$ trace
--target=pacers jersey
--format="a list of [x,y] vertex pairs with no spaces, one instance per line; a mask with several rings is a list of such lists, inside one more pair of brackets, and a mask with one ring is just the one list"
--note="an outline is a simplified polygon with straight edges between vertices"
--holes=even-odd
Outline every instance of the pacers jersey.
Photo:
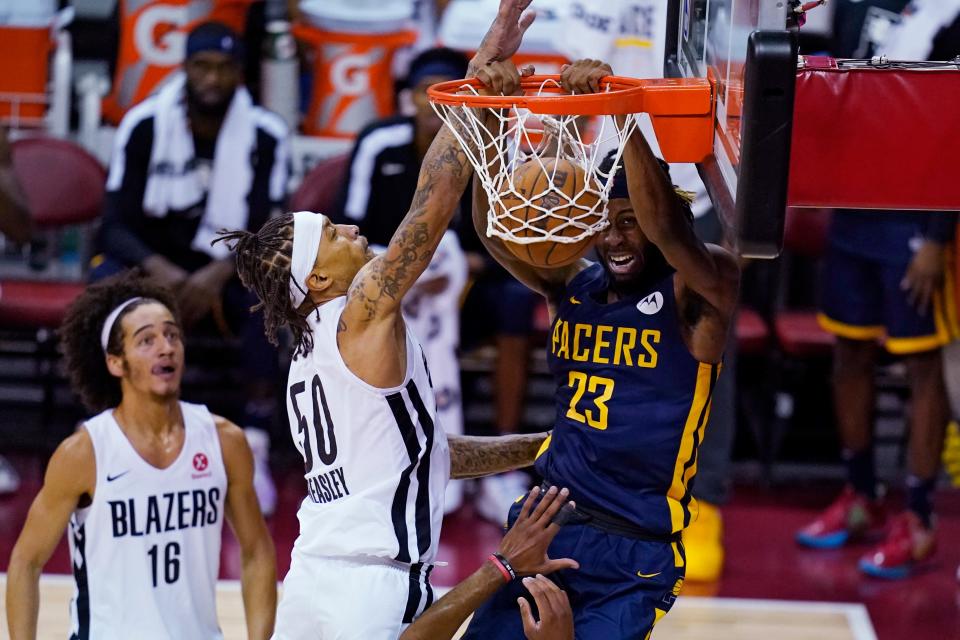
[[292,439],[304,458],[307,495],[299,510],[300,532],[293,550],[309,556],[369,556],[407,563],[431,563],[436,555],[443,510],[443,495],[449,476],[449,453],[445,432],[438,422],[433,390],[422,349],[408,329],[406,333],[406,373],[403,383],[393,388],[379,389],[364,382],[349,370],[341,357],[337,342],[337,325],[347,300],[344,295],[322,305],[307,319],[313,335],[313,350],[292,360],[288,377],[287,404]]
[[183,447],[175,462],[165,469],[157,469],[140,457],[115,420],[111,408],[84,423],[93,444],[96,463],[96,484],[91,505],[73,512],[69,522],[69,543],[76,589],[71,604],[71,640],[209,640],[222,638],[217,619],[215,601],[227,480],[217,428],[205,406],[180,402],[185,431]]
[[601,264],[594,264],[577,275],[568,286],[563,300],[559,302],[548,347],[548,364],[556,382],[555,403],[557,413],[554,429],[537,458],[536,469],[549,483],[569,488],[573,501],[618,516],[656,535],[668,535],[678,532],[691,523],[692,481],[697,468],[697,453],[708,419],[711,395],[721,366],[698,362],[692,357],[681,336],[672,273],[637,295],[606,304],[607,276]]

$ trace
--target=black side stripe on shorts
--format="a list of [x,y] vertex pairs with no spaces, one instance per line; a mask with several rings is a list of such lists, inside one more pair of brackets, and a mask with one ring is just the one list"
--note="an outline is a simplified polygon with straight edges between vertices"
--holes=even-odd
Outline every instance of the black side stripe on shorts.
[[75,529],[72,521],[70,527],[75,549],[79,556],[79,560],[74,559],[72,563],[73,573],[77,588],[76,606],[78,630],[70,636],[70,640],[88,640],[90,631],[90,609],[86,554],[85,553],[85,527],[81,525]]
[[[711,377],[710,384],[707,397],[701,410],[698,420],[697,426],[693,434],[693,451],[691,457],[685,464],[681,473],[681,478],[695,464],[698,459],[699,447],[704,429],[709,408],[712,402],[712,397],[719,375],[719,365],[712,365],[710,373]],[[693,485],[695,478],[691,478],[680,501],[683,510],[684,524],[684,528],[690,525],[691,516],[689,505],[692,499],[692,495]]]
[[[408,598],[402,622],[406,624],[412,623],[418,616],[423,614],[432,604],[434,600],[434,593],[429,578],[434,566],[429,564],[424,572],[424,563],[416,563],[411,566],[409,577]],[[420,603],[423,598],[424,589],[427,597],[421,610]]]
[[421,454],[420,462],[417,471],[418,486],[415,509],[416,519],[416,530],[419,556],[418,560],[424,556],[430,549],[432,535],[431,528],[430,497],[429,488],[431,455],[434,439],[434,423],[425,406],[412,378],[407,386],[408,394],[417,413],[419,423],[425,434],[425,447]]
[[408,597],[402,623],[409,624],[413,622],[417,615],[419,610],[423,592],[420,580],[421,580],[422,563],[414,563],[410,568],[408,584]]

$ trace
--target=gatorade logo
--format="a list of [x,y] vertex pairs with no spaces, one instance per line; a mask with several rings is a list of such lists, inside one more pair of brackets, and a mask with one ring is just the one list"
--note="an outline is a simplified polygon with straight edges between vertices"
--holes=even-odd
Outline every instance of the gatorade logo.
[[181,29],[188,21],[188,5],[177,6],[158,4],[145,9],[137,20],[134,30],[134,44],[142,60],[150,65],[161,66],[174,66],[181,63],[185,53],[186,35]]
[[346,95],[360,95],[370,91],[370,79],[369,68],[373,62],[369,55],[359,54],[343,55],[333,63],[330,68],[331,82],[339,94]]

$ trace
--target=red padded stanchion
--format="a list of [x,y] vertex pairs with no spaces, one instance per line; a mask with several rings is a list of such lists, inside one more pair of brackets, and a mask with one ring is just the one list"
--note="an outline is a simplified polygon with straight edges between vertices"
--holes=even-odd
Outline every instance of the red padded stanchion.
[[913,68],[868,68],[862,64],[851,68],[830,58],[807,57],[797,76],[788,200],[789,206],[931,210],[960,210],[960,189],[956,189],[956,168],[960,155],[960,118],[956,117],[960,96],[960,66],[931,68],[918,64]]

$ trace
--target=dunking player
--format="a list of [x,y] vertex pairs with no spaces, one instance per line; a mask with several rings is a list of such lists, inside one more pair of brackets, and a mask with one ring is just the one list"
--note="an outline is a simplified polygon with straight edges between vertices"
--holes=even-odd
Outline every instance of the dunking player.
[[241,429],[203,407],[178,401],[185,357],[175,299],[170,292],[129,273],[91,286],[73,303],[62,328],[65,358],[72,385],[90,411],[100,411],[60,445],[51,458],[42,489],[34,501],[9,563],[6,605],[11,639],[36,639],[40,573],[67,526],[76,587],[71,607],[72,639],[212,640],[222,638],[216,617],[215,592],[224,517],[230,522],[240,543],[242,558],[242,588],[249,638],[267,639],[272,633],[276,601],[275,552],[253,491],[253,458]]
[[[704,244],[695,237],[688,206],[675,192],[667,175],[641,135],[633,134],[626,144],[623,168],[616,173],[608,209],[610,225],[597,239],[598,265],[584,260],[564,268],[538,269],[514,259],[498,239],[484,238],[490,252],[517,277],[547,298],[553,320],[547,360],[557,384],[554,431],[537,456],[536,468],[548,483],[568,487],[577,509],[572,521],[561,529],[549,549],[551,556],[572,557],[580,563],[579,571],[563,570],[550,576],[569,593],[578,639],[647,638],[656,622],[670,609],[684,578],[684,555],[680,534],[697,512],[690,491],[697,464],[697,450],[703,436],[738,291],[739,269],[733,255],[719,247]],[[515,582],[501,590],[477,612],[465,639],[519,638],[522,632],[516,613],[516,598],[523,594],[523,584]],[[578,93],[596,92],[598,79],[612,72],[608,65],[586,59],[563,69],[563,88]],[[478,202],[473,212],[478,230],[486,228],[487,202]],[[517,517],[518,504],[509,512],[508,525]]]
[[[356,226],[332,224],[326,216],[309,212],[283,215],[267,222],[255,235],[241,231],[222,234],[222,238],[235,244],[239,277],[260,297],[269,338],[275,340],[279,326],[289,325],[295,340],[295,356],[288,376],[288,412],[293,440],[304,457],[309,495],[299,511],[301,532],[296,542],[277,617],[276,639],[331,637],[369,640],[394,639],[433,601],[428,577],[437,551],[445,485],[450,475],[465,477],[517,468],[530,463],[544,437],[517,436],[503,439],[451,438],[449,454],[446,434],[436,423],[436,404],[422,348],[407,329],[401,313],[401,301],[430,262],[471,174],[470,164],[451,131],[444,128],[425,155],[412,206],[382,255],[373,256]],[[494,89],[512,91],[519,85],[517,70],[505,60],[515,52],[527,24],[519,18],[531,0],[502,0],[500,10],[477,54],[497,79]]]

